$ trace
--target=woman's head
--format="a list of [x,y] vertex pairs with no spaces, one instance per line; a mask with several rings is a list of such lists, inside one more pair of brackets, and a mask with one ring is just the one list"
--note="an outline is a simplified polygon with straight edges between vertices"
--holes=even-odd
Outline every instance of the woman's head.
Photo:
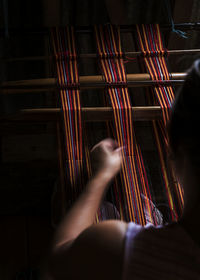
[[176,97],[172,110],[171,119],[169,125],[169,143],[172,155],[174,159],[179,159],[183,154],[188,157],[191,163],[195,168],[200,167],[200,108],[200,59],[194,62],[192,66],[189,70],[185,82],[179,91]]
[[170,153],[173,161],[173,166],[178,179],[180,182],[184,190],[185,209],[185,213],[200,207],[200,189],[199,185],[200,179],[200,112],[200,60],[196,60],[188,72],[185,82],[177,94],[172,110],[168,129]]

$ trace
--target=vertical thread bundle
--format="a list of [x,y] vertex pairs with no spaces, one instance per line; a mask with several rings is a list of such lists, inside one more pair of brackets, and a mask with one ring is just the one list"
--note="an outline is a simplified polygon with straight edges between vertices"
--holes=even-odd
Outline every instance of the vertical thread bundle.
[[[140,148],[137,143],[133,126],[131,104],[128,92],[123,56],[121,46],[120,31],[118,27],[110,25],[95,27],[95,34],[98,54],[100,59],[100,63],[103,75],[107,84],[107,93],[113,109],[114,119],[114,123],[116,134],[116,138],[120,146],[124,147],[122,154],[123,160],[121,176],[122,194],[125,203],[127,207],[125,211],[124,215],[128,221],[133,221],[142,225],[146,223],[146,216],[144,212],[150,217],[150,221],[155,224],[157,223],[155,215],[155,211],[153,211],[151,202],[151,195],[147,178],[147,176]],[[142,200],[141,194],[142,194],[148,199]],[[119,204],[118,206],[119,210],[125,206]],[[119,193],[119,188],[114,191]]]
[[74,31],[73,27],[68,26],[61,28],[54,28],[51,33],[52,37],[54,55],[56,59],[57,72],[58,76],[58,83],[60,94],[62,110],[63,114],[65,138],[66,154],[67,171],[70,182],[73,187],[77,186],[80,182],[82,167],[83,155],[82,132],[81,107],[80,100],[79,83],[76,51],[75,44]]
[[[153,24],[146,25],[142,24],[141,26],[137,25],[136,28],[137,32],[136,37],[138,41],[138,44],[144,56],[144,64],[148,73],[149,73],[152,80],[158,81],[158,85],[153,88],[152,89],[154,104],[159,104],[162,109],[162,120],[157,122],[153,120],[153,126],[161,167],[165,189],[169,207],[170,207],[171,217],[172,220],[176,220],[179,214],[181,213],[183,205],[183,194],[180,184],[173,183],[175,188],[172,193],[172,187],[170,187],[170,181],[165,160],[165,153],[168,147],[168,142],[167,135],[166,126],[169,120],[170,116],[171,107],[174,100],[174,92],[172,86],[166,86],[162,85],[162,80],[170,80],[170,75],[167,66],[165,55],[167,52],[164,47],[159,26],[158,24],[152,25]],[[170,175],[174,178],[173,174]]]

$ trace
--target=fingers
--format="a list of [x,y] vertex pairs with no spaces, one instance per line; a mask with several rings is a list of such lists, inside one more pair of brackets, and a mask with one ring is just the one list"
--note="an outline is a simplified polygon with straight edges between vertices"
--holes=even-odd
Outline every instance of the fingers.
[[109,175],[112,178],[118,173],[121,167],[122,161],[122,151],[125,147],[120,147],[116,141],[112,139],[108,138],[103,140],[94,146],[91,150],[91,161],[94,172],[95,173],[101,172],[100,173]]
[[110,139],[112,138],[109,138],[105,139],[95,145],[91,150],[91,152],[92,152],[97,149],[100,148],[109,152],[112,151],[116,150],[116,149],[120,148],[116,140]]
[[124,151],[124,146],[122,146],[117,148],[113,151],[117,153],[122,153],[123,149]]

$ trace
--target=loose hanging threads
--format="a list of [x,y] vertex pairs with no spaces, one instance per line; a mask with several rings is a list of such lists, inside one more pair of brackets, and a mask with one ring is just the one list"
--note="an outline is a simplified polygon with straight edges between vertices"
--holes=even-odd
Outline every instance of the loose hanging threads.
[[152,80],[157,80],[159,84],[152,89],[153,95],[154,104],[159,104],[162,110],[162,120],[158,122],[153,121],[153,127],[158,150],[163,178],[168,204],[171,211],[171,219],[176,220],[178,216],[181,212],[183,207],[183,193],[181,188],[179,184],[175,185],[175,190],[172,191],[172,188],[170,188],[170,182],[165,161],[165,154],[168,144],[166,128],[170,115],[171,107],[174,100],[174,92],[172,86],[166,86],[162,85],[162,81],[171,79],[168,70],[165,55],[167,52],[163,45],[163,41],[161,36],[160,29],[158,24],[154,25],[146,25],[136,26],[138,42],[138,44],[144,56],[144,63],[149,74]]
[[[155,224],[157,223],[155,212],[152,208],[152,204],[150,203],[151,197],[147,176],[141,152],[136,140],[135,133],[133,129],[132,114],[131,104],[128,92],[125,70],[123,62],[123,55],[121,47],[120,31],[118,27],[110,25],[104,26],[95,26],[95,34],[98,52],[101,68],[107,84],[107,91],[109,99],[113,109],[115,130],[116,132],[116,137],[119,145],[125,147],[122,153],[123,159],[122,171],[120,174],[122,186],[122,194],[118,187],[115,191],[117,198],[122,197],[122,201],[118,201],[118,209],[125,209],[123,215],[127,221],[133,221],[142,225],[146,224],[146,220],[144,210],[147,212],[151,222]],[[143,193],[148,199],[142,202],[141,193]]]
[[176,29],[175,26],[174,21],[172,15],[170,0],[165,0],[165,5],[167,9],[168,18],[170,23],[171,23],[172,32],[176,33],[178,35],[183,38],[187,39],[188,37],[186,32]]

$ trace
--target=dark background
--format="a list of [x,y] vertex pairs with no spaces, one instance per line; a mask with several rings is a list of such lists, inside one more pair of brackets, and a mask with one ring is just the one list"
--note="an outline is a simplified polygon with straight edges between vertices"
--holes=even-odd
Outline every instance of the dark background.
[[[39,269],[49,246],[54,229],[55,216],[59,216],[60,210],[60,179],[58,163],[58,154],[57,127],[55,122],[46,122],[41,120],[38,122],[28,121],[8,123],[5,118],[18,112],[23,109],[32,108],[56,107],[55,92],[49,92],[6,94],[0,94],[0,112],[1,116],[0,129],[0,279],[8,280],[16,279],[17,273],[24,271],[28,268]],[[35,29],[42,31],[45,27],[68,24],[86,26],[96,23],[132,24],[139,23],[170,23],[164,1],[148,0],[144,1],[136,0],[119,1],[109,0],[100,1],[88,0],[61,1],[36,0],[32,1],[19,0],[15,1],[7,0],[0,0],[0,26],[1,30],[0,43],[0,82],[30,79],[46,78],[55,76],[54,68],[51,61],[13,61],[14,58],[32,56],[48,56],[50,47],[48,35],[33,33]],[[178,23],[185,22],[199,22],[200,1],[176,0],[171,2],[172,12],[174,21]],[[199,48],[198,31],[187,31],[187,40],[169,32],[165,32],[166,46],[170,49],[186,49]],[[171,72],[184,72],[190,65],[196,56],[192,55],[169,57]],[[139,131],[138,136],[149,159],[153,158],[155,150],[146,134],[149,128],[147,123],[139,122],[136,126]],[[79,53],[95,52],[93,37],[80,35],[78,43]],[[98,74],[98,68],[94,61],[79,61],[79,75],[93,75]],[[91,91],[84,93],[82,99],[83,105],[92,106],[97,106],[100,102],[98,93],[91,98]],[[126,51],[134,51],[135,47],[131,34],[122,35],[123,46]],[[127,73],[140,73],[137,63],[131,63],[126,66]],[[135,96],[134,100],[135,104],[141,105],[143,101],[139,91],[134,90]],[[102,138],[102,126],[97,124],[96,141]],[[155,185],[155,189],[159,190],[159,182],[155,174],[152,180]],[[20,35],[25,28],[33,31],[28,35]],[[159,196],[159,191],[154,195]]]

